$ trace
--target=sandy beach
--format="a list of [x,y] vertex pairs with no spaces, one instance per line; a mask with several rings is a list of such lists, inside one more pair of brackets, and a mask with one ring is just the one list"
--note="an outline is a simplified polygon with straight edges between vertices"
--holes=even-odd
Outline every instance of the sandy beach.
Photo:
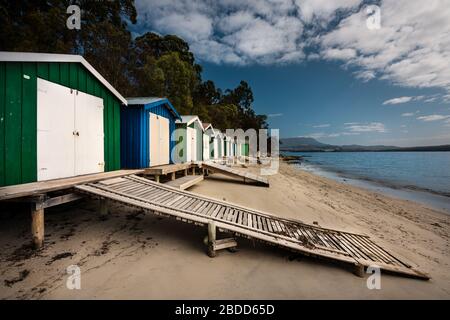
[[[381,290],[368,290],[365,279],[357,277],[347,268],[243,239],[238,239],[239,249],[236,253],[222,251],[214,259],[207,257],[203,241],[207,229],[166,218],[159,217],[122,206],[114,206],[106,219],[99,218],[97,201],[89,200],[46,210],[46,237],[44,250],[32,251],[29,231],[30,217],[26,208],[13,208],[0,215],[0,299],[11,299],[229,299],[450,299],[450,216],[415,202],[397,199],[305,172],[285,163],[281,163],[279,173],[270,177],[270,188],[247,184],[215,173],[189,190],[194,192],[309,223],[317,222],[320,226],[367,234],[381,245],[429,274],[433,279],[426,281],[382,274]],[[66,286],[66,267],[76,264],[81,268],[81,290],[69,290]]]

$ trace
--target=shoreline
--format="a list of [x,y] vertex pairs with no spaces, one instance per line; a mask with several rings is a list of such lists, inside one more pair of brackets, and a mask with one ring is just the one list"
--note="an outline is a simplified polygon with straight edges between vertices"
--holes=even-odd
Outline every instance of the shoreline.
[[[335,264],[295,254],[284,250],[238,238],[238,251],[234,253],[223,251],[214,260],[207,256],[203,241],[206,232],[204,228],[157,216],[119,205],[112,207],[106,220],[99,216],[97,202],[89,200],[46,211],[46,244],[40,252],[29,251],[29,212],[24,209],[0,216],[0,298],[67,299],[228,299],[327,299],[331,298],[350,299],[450,299],[450,251],[450,220],[448,215],[413,202],[394,198],[318,176],[281,162],[279,172],[269,178],[271,185],[268,189],[214,173],[188,191],[264,211],[282,217],[293,218],[309,224],[368,235],[387,250],[433,277],[428,281],[383,274],[381,290],[368,290],[365,279],[356,277],[351,271]],[[80,265],[82,274],[82,290],[68,290],[66,286],[66,267],[73,264]],[[248,167],[249,172],[257,172],[259,167]]]
[[373,191],[381,193],[385,195],[395,197],[404,200],[414,201],[426,205],[450,215],[450,194],[420,187],[403,185],[392,183],[388,181],[378,180],[372,178],[359,176],[340,170],[335,170],[318,165],[304,159],[303,161],[290,163],[289,164],[294,166],[299,170],[301,170],[345,184],[347,184]]

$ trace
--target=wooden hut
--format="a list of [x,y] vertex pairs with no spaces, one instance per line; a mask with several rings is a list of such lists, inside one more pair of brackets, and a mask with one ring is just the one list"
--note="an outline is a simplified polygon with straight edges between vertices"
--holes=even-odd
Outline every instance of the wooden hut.
[[0,186],[12,185],[95,173],[120,169],[120,109],[122,104],[126,105],[127,101],[82,56],[76,55],[10,52],[0,52]]
[[123,168],[144,168],[173,163],[172,155],[172,151],[175,146],[175,136],[176,120],[181,120],[181,118],[168,99],[164,98],[150,97],[138,97],[134,98],[127,98],[128,104],[127,108],[122,108],[121,117],[121,159]]
[[183,162],[191,162],[202,161],[203,155],[203,127],[202,123],[198,117],[194,115],[188,115],[184,116],[181,116],[181,120],[176,120],[176,143],[175,150],[176,162],[180,163]]
[[211,153],[213,152],[213,148],[209,146],[211,146],[211,142],[213,141],[214,137],[212,125],[209,123],[202,123],[203,127],[203,150],[202,157],[203,161],[207,161],[215,157]]

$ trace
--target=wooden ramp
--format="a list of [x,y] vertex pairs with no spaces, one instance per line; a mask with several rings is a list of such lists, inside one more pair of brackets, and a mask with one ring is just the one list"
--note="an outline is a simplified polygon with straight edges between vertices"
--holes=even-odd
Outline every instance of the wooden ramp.
[[249,181],[264,185],[265,186],[269,186],[269,182],[267,178],[248,172],[242,170],[234,169],[225,165],[220,164],[208,161],[202,163],[202,168],[207,169],[211,171],[234,177],[243,178],[244,182]]
[[213,225],[221,231],[228,232],[235,235],[261,241],[307,255],[338,261],[352,265],[361,273],[368,266],[378,266],[384,270],[399,274],[425,279],[430,278],[425,274],[416,270],[376,244],[367,236],[308,225],[295,220],[281,218],[270,214],[184,191],[180,191],[168,186],[151,181],[134,175],[76,186],[76,190],[101,198],[142,209],[157,214],[171,217],[186,222],[202,225]]
[[188,175],[165,183],[165,185],[167,185],[176,188],[180,190],[184,190],[204,180],[204,179],[203,175]]

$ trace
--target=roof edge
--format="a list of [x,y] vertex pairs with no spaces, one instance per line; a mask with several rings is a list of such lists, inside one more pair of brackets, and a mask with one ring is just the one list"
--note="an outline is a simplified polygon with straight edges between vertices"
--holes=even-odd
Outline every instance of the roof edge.
[[0,61],[11,62],[64,62],[81,63],[89,71],[110,91],[125,105],[127,105],[127,101],[106,79],[86,60],[81,55],[65,54],[46,53],[24,52],[14,52],[0,51]]

